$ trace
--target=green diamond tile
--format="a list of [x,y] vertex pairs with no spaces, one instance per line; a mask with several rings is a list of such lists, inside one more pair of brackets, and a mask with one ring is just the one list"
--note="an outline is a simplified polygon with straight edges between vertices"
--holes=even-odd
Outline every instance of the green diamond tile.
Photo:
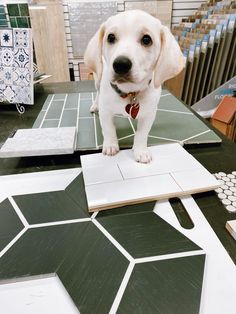
[[184,104],[172,95],[167,95],[169,96],[163,96],[161,97],[158,105],[158,109],[170,110],[182,112],[191,112]]
[[79,205],[73,201],[66,192],[62,191],[55,191],[57,192],[52,192],[32,194],[26,195],[15,196],[14,199],[25,217],[30,224],[33,224],[49,222],[67,220],[73,219],[84,218],[89,217],[88,212],[84,211]]
[[131,135],[135,134],[134,133],[128,118],[115,116],[114,119],[114,123],[116,127],[116,130],[118,139]]
[[13,240],[13,239],[23,228],[24,227],[18,216],[15,211],[8,199],[7,199],[0,203],[0,251],[8,244]]
[[95,226],[92,222],[82,222],[80,223],[68,224],[46,227],[29,229],[3,256],[0,260],[0,280],[53,273],[57,273],[65,288],[80,312],[85,314],[94,313],[108,313],[118,290],[129,263],[126,259],[102,233]]
[[144,313],[153,314],[199,314],[200,308],[202,285],[204,271],[205,255],[197,255],[199,256],[194,256],[170,259],[166,260],[136,264],[132,273],[118,309],[117,313],[135,313],[140,314]]
[[[152,212],[146,212],[144,213],[128,214],[112,216],[98,216],[98,220],[103,226],[134,258],[161,255],[201,249],[197,245],[190,240],[170,225],[154,213]],[[145,204],[143,204],[144,208]]]

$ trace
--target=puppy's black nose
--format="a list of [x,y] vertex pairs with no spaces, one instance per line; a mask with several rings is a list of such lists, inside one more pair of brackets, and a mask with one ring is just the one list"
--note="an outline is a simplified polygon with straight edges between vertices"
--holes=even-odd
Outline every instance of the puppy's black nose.
[[113,63],[113,68],[115,72],[116,73],[122,75],[127,74],[130,70],[132,66],[132,62],[127,57],[123,56],[120,56],[116,58]]

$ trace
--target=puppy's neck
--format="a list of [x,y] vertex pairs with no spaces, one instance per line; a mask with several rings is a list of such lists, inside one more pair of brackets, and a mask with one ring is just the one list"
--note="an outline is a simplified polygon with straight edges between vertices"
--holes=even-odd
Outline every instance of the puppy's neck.
[[127,92],[122,91],[118,86],[118,85],[111,83],[110,84],[114,91],[122,98],[126,98],[131,96],[135,96],[146,89],[147,88],[148,88],[152,80],[153,79],[150,79],[146,88],[142,90],[133,91]]

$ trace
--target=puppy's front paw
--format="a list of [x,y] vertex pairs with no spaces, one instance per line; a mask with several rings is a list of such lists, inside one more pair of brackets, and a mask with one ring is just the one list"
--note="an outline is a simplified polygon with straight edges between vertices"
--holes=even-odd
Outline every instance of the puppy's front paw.
[[147,163],[151,162],[152,158],[152,156],[149,150],[147,148],[145,149],[134,149],[134,156],[136,161],[142,163]]
[[90,112],[93,113],[98,112],[98,105],[96,101],[95,100],[90,108]]
[[116,154],[119,150],[119,148],[118,144],[103,144],[102,154],[103,153],[105,155],[112,156]]

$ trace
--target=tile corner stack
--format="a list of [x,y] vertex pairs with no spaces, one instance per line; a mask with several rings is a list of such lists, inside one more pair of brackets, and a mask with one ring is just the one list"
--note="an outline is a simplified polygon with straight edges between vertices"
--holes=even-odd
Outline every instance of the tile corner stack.
[[[180,145],[176,144],[168,144],[150,147],[153,157],[151,164],[142,164],[135,162],[133,155],[132,150],[122,150],[114,157],[105,156],[101,153],[97,154],[81,156],[81,161],[89,212],[98,211],[136,203],[142,203],[148,201],[171,198],[206,191],[213,190],[219,186],[219,182],[193,157]],[[104,174],[104,169],[110,169]]]
[[182,73],[176,77],[165,82],[166,87],[175,95],[189,105],[193,105],[221,85],[236,75],[236,61],[235,57],[236,45],[236,6],[235,1],[222,1],[218,2],[210,1],[210,2],[201,4],[200,8],[190,17],[182,20],[181,24],[173,26],[172,31],[181,48],[186,59],[186,66]]

